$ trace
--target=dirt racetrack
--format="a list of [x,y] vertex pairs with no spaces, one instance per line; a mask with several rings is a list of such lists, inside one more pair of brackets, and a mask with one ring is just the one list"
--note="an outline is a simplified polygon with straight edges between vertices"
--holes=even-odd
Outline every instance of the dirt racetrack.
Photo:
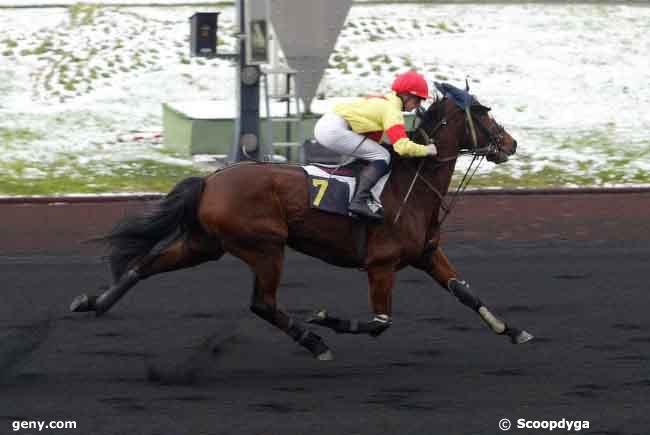
[[[444,243],[447,255],[486,303],[507,320],[537,336],[533,342],[518,346],[489,332],[478,317],[417,270],[401,271],[394,294],[394,326],[379,338],[340,335],[317,329],[335,353],[335,361],[320,362],[248,311],[252,280],[246,266],[235,258],[153,278],[140,284],[104,317],[67,313],[67,305],[75,295],[108,284],[109,276],[96,247],[77,242],[105,230],[121,214],[142,209],[142,200],[70,200],[61,205],[6,200],[0,206],[0,433],[87,434],[500,434],[499,420],[510,418],[514,434],[566,433],[647,435],[650,427],[650,325],[647,276],[650,253],[650,191],[641,189],[621,191],[469,194],[447,222]],[[289,253],[280,293],[281,304],[299,318],[322,306],[341,316],[366,319],[369,315],[364,273],[332,267],[302,255]],[[13,431],[14,421],[76,421],[77,429]],[[517,420],[581,422],[581,431],[519,428]]]

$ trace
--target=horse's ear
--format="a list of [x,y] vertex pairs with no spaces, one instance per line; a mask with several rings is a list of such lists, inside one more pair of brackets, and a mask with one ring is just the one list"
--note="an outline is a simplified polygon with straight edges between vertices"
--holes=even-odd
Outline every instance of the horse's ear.
[[486,106],[475,100],[471,107],[474,110],[480,113],[486,113],[490,111],[491,109],[490,107]]
[[466,91],[468,92],[470,91],[470,87],[468,81],[468,77],[466,77]]

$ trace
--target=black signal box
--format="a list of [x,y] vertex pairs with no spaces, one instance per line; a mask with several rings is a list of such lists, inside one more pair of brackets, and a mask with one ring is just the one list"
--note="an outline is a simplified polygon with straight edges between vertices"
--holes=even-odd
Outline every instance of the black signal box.
[[192,15],[190,19],[190,56],[215,57],[217,53],[217,38],[218,18],[219,12],[203,12]]

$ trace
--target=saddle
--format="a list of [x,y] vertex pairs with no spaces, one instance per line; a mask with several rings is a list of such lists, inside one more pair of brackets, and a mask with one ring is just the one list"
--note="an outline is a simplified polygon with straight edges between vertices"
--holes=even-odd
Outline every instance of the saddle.
[[[355,159],[343,165],[313,164],[302,166],[307,176],[310,207],[327,212],[346,216],[350,216],[348,207],[358,184],[358,177],[362,168],[366,165],[365,161]],[[380,198],[389,176],[390,170],[375,185],[371,191],[373,200],[370,207],[382,208]]]

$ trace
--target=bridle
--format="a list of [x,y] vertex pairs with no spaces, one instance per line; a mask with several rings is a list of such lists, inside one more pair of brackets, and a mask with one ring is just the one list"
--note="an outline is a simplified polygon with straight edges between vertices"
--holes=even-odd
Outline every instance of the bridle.
[[[457,107],[451,114],[447,115],[443,113],[439,120],[433,127],[429,133],[422,127],[427,111],[420,109],[416,114],[420,120],[420,124],[415,131],[422,136],[427,144],[436,144],[436,138],[443,129],[449,125],[450,121],[460,114],[465,115],[465,140],[469,135],[472,139],[472,147],[460,146],[456,155],[436,158],[435,170],[463,155],[472,155],[472,160],[456,190],[452,195],[451,199],[447,201],[440,191],[432,185],[432,183],[420,174],[425,161],[421,160],[402,203],[395,216],[394,223],[398,221],[403,207],[407,201],[417,180],[421,180],[440,200],[440,207],[443,211],[443,215],[436,224],[440,228],[460,197],[465,191],[471,180],[486,156],[500,151],[503,142],[505,130],[495,121],[489,129],[482,124],[472,112],[470,107],[463,108]],[[487,144],[483,147],[479,147],[475,127],[479,128],[484,137],[487,138]],[[444,98],[434,102],[437,111],[444,110]],[[490,109],[484,106],[480,106],[489,111]]]
[[[451,120],[458,114],[465,114],[466,137],[470,137],[472,141],[472,146],[463,146],[459,147],[459,151],[455,156],[439,159],[437,161],[448,161],[453,160],[462,155],[487,156],[498,152],[503,146],[505,129],[492,118],[493,124],[489,128],[479,121],[471,107],[477,107],[487,112],[492,109],[477,103],[465,108],[457,107],[451,114],[447,115],[443,113],[438,122],[428,134],[421,125],[425,118],[427,111],[423,109],[419,109],[417,115],[421,122],[416,131],[423,136],[427,142],[435,144],[435,139],[442,128],[447,126]],[[487,140],[487,144],[479,148],[475,127],[478,126],[479,130]],[[444,110],[444,98],[433,103],[438,111]]]

